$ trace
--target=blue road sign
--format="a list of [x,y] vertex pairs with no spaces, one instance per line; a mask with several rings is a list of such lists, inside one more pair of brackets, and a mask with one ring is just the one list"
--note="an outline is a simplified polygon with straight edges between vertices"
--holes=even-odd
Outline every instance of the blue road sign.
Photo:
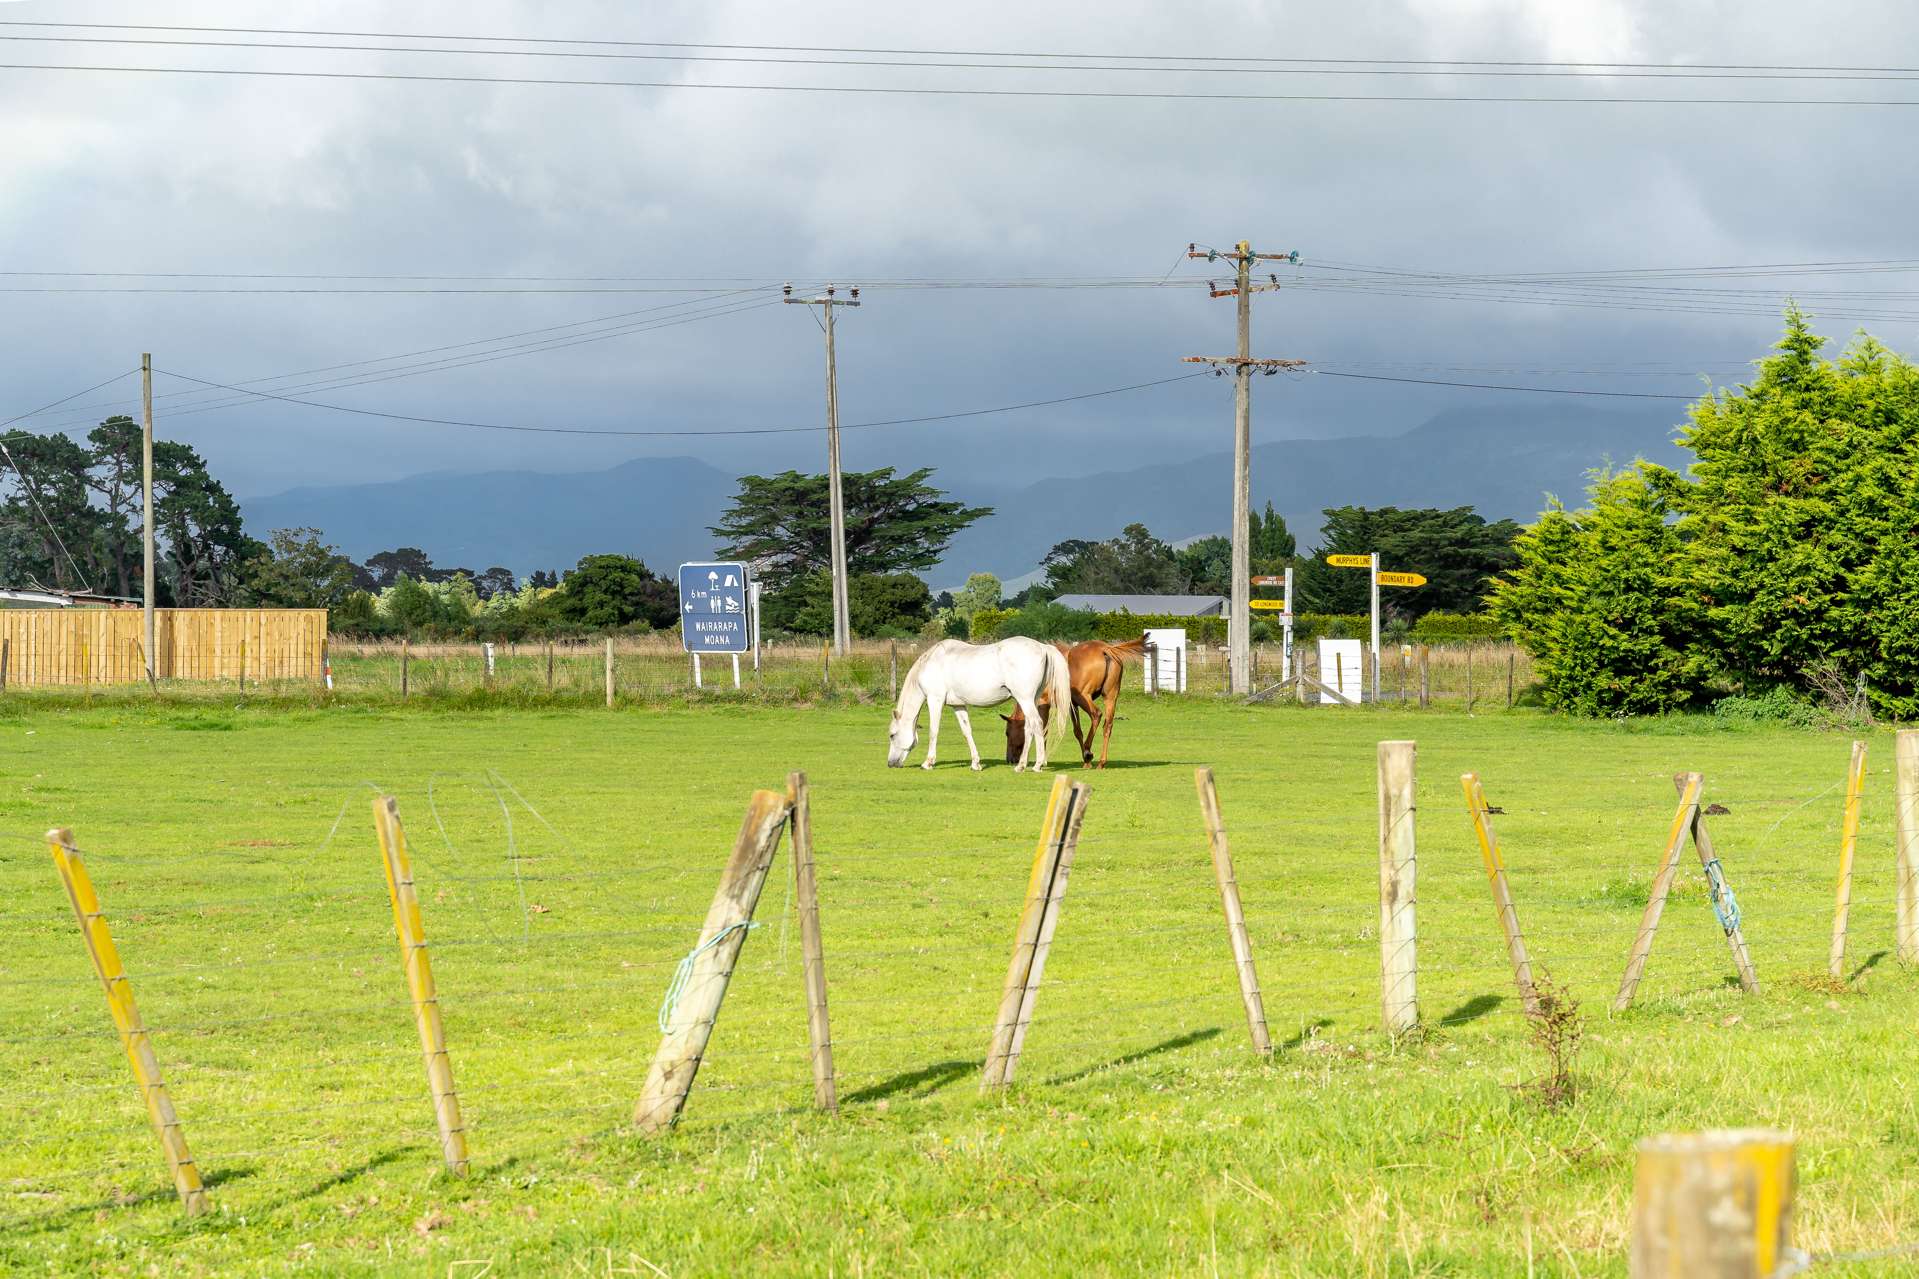
[[748,579],[745,566],[739,563],[690,563],[679,566],[678,579],[683,648],[692,653],[744,653],[751,649],[751,634]]

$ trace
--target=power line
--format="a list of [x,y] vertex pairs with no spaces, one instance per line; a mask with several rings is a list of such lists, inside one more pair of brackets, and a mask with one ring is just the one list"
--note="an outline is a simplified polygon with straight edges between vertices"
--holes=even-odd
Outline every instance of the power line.
[[[1014,54],[927,54],[913,59],[877,54],[859,57],[765,56],[770,53],[807,54],[813,50],[771,48],[759,53],[700,54],[681,52],[645,53],[583,49],[452,48],[431,46],[306,43],[113,36],[0,35],[0,42],[47,43],[306,52],[360,52],[488,57],[505,57],[896,69],[997,70],[1122,74],[1397,77],[1424,76],[1590,79],[1752,80],[1800,82],[1902,82],[1919,78],[1919,69],[1829,69],[1812,66],[1765,68],[1694,67],[1686,64],[1511,64],[1499,66],[1472,62],[1411,65],[1392,61],[1340,63],[1312,59],[1255,65],[1218,65],[1251,60],[1217,58],[1202,65],[1176,65],[1179,59],[1033,62],[952,60],[956,58],[1046,56]],[[391,39],[472,39],[458,36],[412,36]],[[1091,60],[1098,55],[1053,55]],[[654,46],[680,48],[729,46]]]
[[1661,69],[1675,66],[1704,70],[1754,70],[1918,74],[1919,67],[1882,67],[1811,64],[1687,63],[1446,59],[1284,57],[1233,55],[1074,53],[1055,51],[898,48],[740,44],[429,33],[112,23],[39,22],[14,20],[0,22],[0,27],[30,27],[38,29],[149,31],[207,34],[232,34],[381,39],[431,39],[491,43],[574,45],[631,48],[706,49],[754,52],[833,53],[885,56],[1036,58],[1042,59],[1348,66],[1353,65],[1582,68],[1611,67]]
[[[811,433],[827,430],[824,426],[808,427],[646,430],[537,426],[430,417],[340,405],[245,389],[166,370],[156,370],[179,379],[250,396],[362,416],[427,424],[509,432],[616,437],[701,437],[754,436]],[[904,418],[842,424],[840,429],[857,429],[936,422],[998,414],[1110,396],[1190,380],[1207,374],[1191,373],[1147,382],[1005,406]]]
[[135,370],[128,370],[104,380],[92,386],[76,392],[27,413],[0,421],[0,427],[8,426],[65,404],[73,400],[96,391],[132,375]]
[[984,88],[919,86],[817,85],[659,81],[273,69],[0,63],[3,70],[254,78],[607,88],[684,89],[802,94],[984,98],[1255,102],[1403,102],[1407,103],[1740,106],[1914,107],[1919,99],[1599,96],[1274,93],[1214,93],[1151,91]]
[[1598,397],[1673,400],[1693,402],[1701,398],[1697,395],[1689,395],[1595,390],[1579,388],[1556,388],[1450,381],[1314,369],[1312,373],[1323,376],[1373,381],[1462,388]]
[[[712,298],[674,304],[421,350],[247,380],[239,385],[245,387],[372,365],[505,342],[515,338],[553,333],[557,336],[462,356],[441,358],[387,368],[367,368],[360,373],[278,388],[282,391],[329,389],[372,384],[528,355],[730,315],[775,304],[774,298],[726,301],[730,295],[716,295]],[[706,300],[720,303],[712,308],[581,333],[561,333],[675,307],[695,306]],[[239,399],[191,403],[174,411],[173,416],[228,407],[245,402],[255,393],[246,390]],[[169,399],[207,394],[202,390],[168,392],[156,398]],[[117,408],[119,401],[75,408]],[[48,425],[67,425],[83,419],[69,418]]]

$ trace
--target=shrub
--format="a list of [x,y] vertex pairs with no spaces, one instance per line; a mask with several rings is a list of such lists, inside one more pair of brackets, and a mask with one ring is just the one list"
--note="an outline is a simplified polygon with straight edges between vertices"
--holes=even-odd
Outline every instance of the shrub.
[[1000,629],[1006,621],[1015,615],[1013,610],[994,608],[980,608],[968,621],[967,638],[974,643],[989,643],[1001,638]]
[[1035,602],[1007,617],[996,630],[999,637],[1024,636],[1044,641],[1077,642],[1094,638],[1099,617],[1090,611],[1074,610],[1052,602]]
[[1295,615],[1294,636],[1296,644],[1309,644],[1321,638],[1347,638],[1370,639],[1370,620],[1365,614],[1331,614],[1303,613]]
[[1483,614],[1457,614],[1434,612],[1420,617],[1409,630],[1411,642],[1427,644],[1443,644],[1474,643],[1497,641],[1505,637],[1504,629],[1496,618]]
[[1175,615],[1138,614],[1123,611],[1098,614],[1094,638],[1112,642],[1137,638],[1148,628],[1183,628],[1190,643],[1217,645],[1225,643],[1227,619],[1222,616],[1198,617]]
[[1713,717],[1724,722],[1788,724],[1798,726],[1811,726],[1821,719],[1818,710],[1783,687],[1776,687],[1755,695],[1736,695],[1719,698],[1712,706]]

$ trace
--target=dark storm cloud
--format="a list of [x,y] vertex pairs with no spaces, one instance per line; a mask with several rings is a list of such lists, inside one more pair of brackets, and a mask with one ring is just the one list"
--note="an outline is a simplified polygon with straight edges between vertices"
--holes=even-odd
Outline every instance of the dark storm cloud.
[[[1452,271],[1515,271],[1902,257],[1916,179],[1899,155],[1914,109],[1539,104],[1241,103],[899,98],[1,72],[0,222],[6,269],[671,276],[862,280],[1162,274],[1189,239],[1300,251],[1306,259]],[[892,47],[1720,62],[1885,63],[1919,36],[1919,15],[1892,3],[1855,8],[1842,28],[1807,30],[1800,6],[1413,1],[1340,6],[975,4],[962,10],[868,5],[626,5],[390,4],[275,6],[271,25]],[[672,296],[9,295],[0,304],[0,418],[77,389],[153,350],[158,366],[229,382],[571,322],[676,301]],[[848,422],[986,407],[1171,376],[1183,355],[1229,349],[1231,304],[1165,291],[892,291],[874,288],[842,327],[843,415]],[[807,426],[821,413],[819,334],[800,309],[771,305],[741,314],[316,397],[426,416],[611,428]],[[1330,360],[1549,370],[1648,360],[1733,377],[1777,329],[1771,317],[1508,305],[1301,290],[1261,298],[1254,332],[1260,353]],[[278,404],[168,417],[162,432],[201,445],[242,492],[432,469],[584,469],[642,453],[698,454],[724,466],[816,465],[818,437],[635,441],[498,434],[357,418]],[[849,434],[850,465],[936,463],[951,476],[1032,477],[1124,468],[1226,444],[1224,387],[1199,381],[1018,415]],[[1461,391],[1311,379],[1260,384],[1256,421],[1263,438],[1393,431],[1471,399]],[[16,45],[4,61],[416,69],[422,59]],[[1648,91],[1636,81],[1256,79],[1271,91],[1622,94]],[[256,6],[19,3],[0,10],[7,19],[243,24],[266,21]],[[725,81],[929,83],[931,72],[626,64],[557,73]],[[1820,83],[1796,93],[1919,98],[1918,87]],[[438,59],[431,69],[555,75],[549,65]],[[1718,81],[1665,93],[1778,94],[1777,86]],[[1691,392],[1687,379],[1621,378],[1587,385]],[[970,72],[966,85],[1017,85],[1031,75]],[[1883,339],[1911,350],[1912,325],[1878,323]],[[1902,276],[1867,277],[1853,287],[1898,289]],[[1224,76],[1174,85],[1215,92]]]

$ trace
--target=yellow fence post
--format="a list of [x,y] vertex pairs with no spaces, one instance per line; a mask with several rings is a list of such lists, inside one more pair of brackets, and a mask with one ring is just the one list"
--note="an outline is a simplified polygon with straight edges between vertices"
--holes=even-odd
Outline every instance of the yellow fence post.
[[1644,1139],[1637,1146],[1630,1265],[1632,1279],[1770,1279],[1791,1258],[1791,1220],[1795,1189],[1795,1144],[1791,1135],[1765,1130],[1724,1130],[1692,1134],[1669,1134]]
[[54,829],[47,834],[47,843],[74,910],[91,961],[105,992],[108,1006],[187,1215],[198,1216],[206,1211],[206,1199],[199,1172],[190,1153],[185,1138],[97,896],[69,829]]
[[1075,790],[1068,778],[1057,775],[1050,791],[1022,912],[1016,926],[1014,944],[982,1078],[983,1091],[1009,1083],[1017,1058],[1021,1014],[1028,1002],[1028,992],[1036,984],[1033,970],[1041,948],[1049,911],[1056,917],[1055,896],[1064,890],[1058,883],[1061,859],[1071,822]]
[[1470,817],[1474,827],[1523,1009],[1529,1015],[1537,1012],[1539,1002],[1528,955],[1491,819],[1491,809],[1486,800],[1478,774],[1466,773],[1461,779]]
[[468,1164],[466,1135],[454,1083],[424,930],[423,918],[411,872],[404,832],[393,797],[379,796],[372,804],[404,970],[420,1038],[446,1166],[455,1175],[465,1174]]
[[1903,963],[1919,963],[1919,730],[1899,730],[1895,737],[1894,807],[1896,848],[1895,935],[1896,956]]
[[1659,866],[1649,891],[1649,898],[1629,958],[1628,965],[1612,1007],[1614,1013],[1624,1012],[1630,1007],[1639,985],[1677,868],[1679,855],[1699,807],[1699,795],[1704,781],[1700,774],[1686,774],[1686,781]]

